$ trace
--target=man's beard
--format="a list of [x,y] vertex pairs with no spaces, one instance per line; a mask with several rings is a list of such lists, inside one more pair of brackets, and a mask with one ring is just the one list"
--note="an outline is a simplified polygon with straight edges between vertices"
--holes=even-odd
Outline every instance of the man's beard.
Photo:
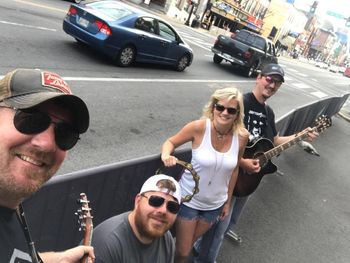
[[50,179],[52,175],[52,171],[48,171],[44,174],[29,174],[28,177],[30,181],[24,185],[19,184],[11,174],[5,174],[7,175],[2,174],[0,180],[0,195],[4,198],[14,200],[22,200],[28,197],[37,191],[46,181]]
[[[160,237],[163,236],[166,231],[168,231],[171,226],[168,220],[165,215],[153,213],[151,214],[142,214],[142,213],[139,209],[135,209],[135,225],[140,235],[146,238],[151,239],[155,239]],[[157,228],[149,221],[152,221],[151,217],[159,219],[165,222],[164,224]]]

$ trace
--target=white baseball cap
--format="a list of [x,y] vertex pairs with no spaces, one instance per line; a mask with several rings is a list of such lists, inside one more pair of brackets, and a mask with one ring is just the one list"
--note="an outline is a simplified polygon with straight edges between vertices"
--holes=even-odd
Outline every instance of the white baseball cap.
[[165,193],[170,195],[174,197],[178,202],[179,203],[181,203],[181,191],[179,183],[172,177],[167,175],[162,174],[158,174],[152,176],[146,180],[141,189],[139,193],[140,194],[142,194],[146,192],[153,191]]

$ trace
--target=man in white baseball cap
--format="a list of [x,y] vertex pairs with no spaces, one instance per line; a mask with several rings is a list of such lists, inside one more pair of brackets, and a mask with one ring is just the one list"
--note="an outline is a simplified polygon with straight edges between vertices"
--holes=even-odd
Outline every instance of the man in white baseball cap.
[[180,207],[181,197],[181,190],[177,181],[172,177],[162,174],[151,176],[143,185],[140,191],[135,198],[134,210],[113,217],[101,223],[94,231],[92,242],[96,256],[95,263],[104,262],[112,262],[135,263],[143,262],[162,263],[173,263],[175,252],[175,246],[173,238],[169,230],[174,223]]

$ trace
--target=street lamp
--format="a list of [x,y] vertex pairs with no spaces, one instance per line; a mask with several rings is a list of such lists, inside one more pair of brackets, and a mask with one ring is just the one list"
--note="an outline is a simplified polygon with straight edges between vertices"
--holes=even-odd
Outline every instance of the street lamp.
[[195,6],[197,3],[197,2],[193,0],[189,0],[189,3],[191,6],[190,10],[189,15],[185,23],[185,25],[189,26],[191,17]]

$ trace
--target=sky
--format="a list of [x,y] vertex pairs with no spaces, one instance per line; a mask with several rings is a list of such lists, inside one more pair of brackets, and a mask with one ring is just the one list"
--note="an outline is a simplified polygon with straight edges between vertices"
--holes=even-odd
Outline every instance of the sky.
[[[345,27],[345,19],[341,19],[330,16],[326,14],[327,11],[331,11],[339,14],[344,16],[345,17],[350,17],[350,0],[318,0],[318,5],[316,11],[316,15],[317,15],[332,22],[335,27]],[[300,9],[302,9],[306,11],[309,11],[312,4],[313,4],[314,0],[295,0],[294,6]]]

